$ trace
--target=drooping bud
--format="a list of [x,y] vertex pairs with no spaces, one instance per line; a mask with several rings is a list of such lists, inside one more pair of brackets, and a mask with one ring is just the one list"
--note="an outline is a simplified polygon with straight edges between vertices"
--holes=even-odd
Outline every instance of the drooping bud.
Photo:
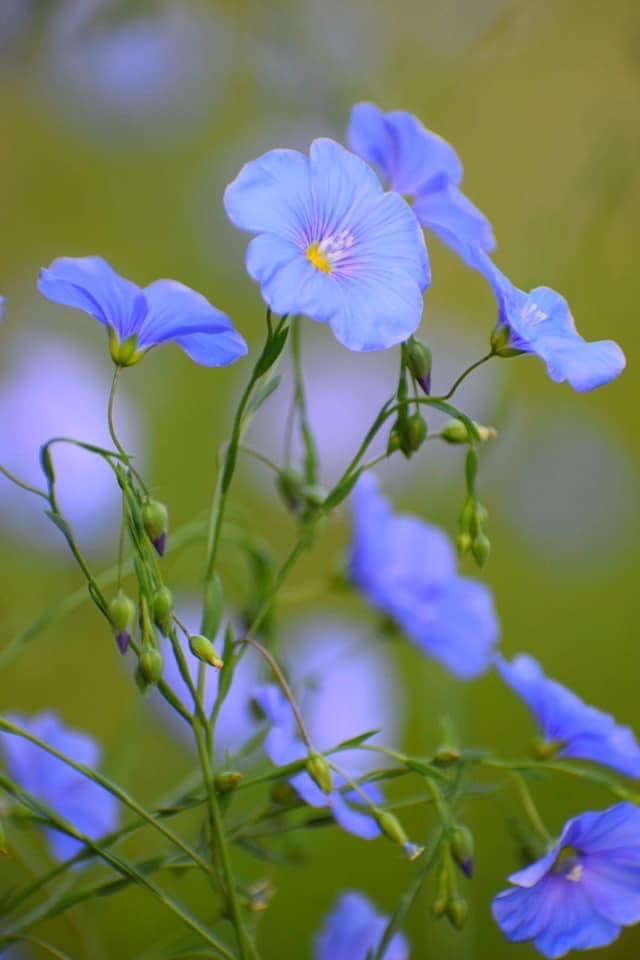
[[454,895],[448,901],[446,909],[447,916],[453,926],[459,930],[463,928],[466,918],[468,910],[467,901],[458,895]]
[[406,437],[406,442],[411,452],[417,451],[425,440],[427,433],[427,425],[423,418],[419,413],[414,413],[407,421],[404,432]]
[[162,556],[165,550],[168,527],[168,512],[166,507],[160,501],[150,499],[144,504],[142,510],[143,521],[145,530],[158,554]]
[[402,436],[397,424],[390,431],[387,444],[387,456],[389,456],[402,447]]
[[413,861],[419,857],[424,852],[424,848],[410,841],[402,825],[396,816],[390,812],[378,809],[375,813],[375,818],[381,831],[388,839],[402,847],[409,860]]
[[420,385],[426,394],[430,395],[431,383],[432,357],[431,350],[424,344],[413,337],[410,337],[406,344],[406,359],[409,370],[415,379]]
[[231,792],[236,788],[243,778],[243,774],[238,771],[223,771],[215,775],[214,780],[214,785],[217,792],[222,794]]
[[441,430],[440,435],[442,439],[451,444],[463,444],[469,442],[469,437],[467,429],[465,425],[461,420],[454,419],[447,422]]
[[292,468],[287,468],[278,473],[276,481],[276,488],[282,499],[287,507],[295,513],[300,509],[303,499],[302,491],[305,484],[304,477],[296,470]]
[[320,789],[327,795],[331,793],[333,789],[333,778],[330,766],[325,757],[315,751],[310,751],[306,763],[306,768],[308,773]]
[[472,554],[477,563],[480,568],[484,567],[489,557],[491,546],[489,539],[484,533],[479,533],[473,540],[471,547]]
[[141,691],[145,692],[150,685],[156,685],[162,676],[163,670],[163,658],[161,652],[154,646],[149,646],[144,649],[140,656],[138,667],[136,673],[136,680]]
[[472,833],[465,825],[460,824],[455,826],[450,835],[450,846],[452,857],[465,875],[470,878],[473,873],[474,859],[473,861],[474,849],[474,845]]
[[223,660],[219,657],[213,644],[207,637],[198,634],[189,636],[189,646],[192,653],[196,658],[212,666],[217,669],[221,669],[223,665]]
[[135,615],[135,606],[133,601],[120,589],[111,603],[109,609],[109,613],[116,640],[120,652],[123,656],[127,651],[131,637],[131,631]]
[[163,635],[167,635],[171,625],[171,616],[173,609],[173,595],[168,587],[164,586],[155,593],[153,598],[152,609],[152,613],[154,622]]
[[459,534],[456,538],[456,546],[458,555],[462,557],[471,549],[472,543],[472,538],[469,533],[464,532]]

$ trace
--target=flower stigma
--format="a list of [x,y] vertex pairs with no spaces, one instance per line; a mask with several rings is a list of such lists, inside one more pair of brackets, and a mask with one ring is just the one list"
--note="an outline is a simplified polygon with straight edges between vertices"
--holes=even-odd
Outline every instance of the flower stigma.
[[345,256],[346,252],[353,246],[354,240],[353,235],[346,229],[335,235],[331,234],[320,241],[312,242],[305,251],[306,257],[316,269],[327,274],[332,272],[336,263]]

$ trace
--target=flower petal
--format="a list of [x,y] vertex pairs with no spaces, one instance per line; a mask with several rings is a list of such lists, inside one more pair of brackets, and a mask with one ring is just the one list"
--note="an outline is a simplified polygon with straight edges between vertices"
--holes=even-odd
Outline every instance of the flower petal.
[[308,316],[320,322],[329,318],[339,307],[341,293],[334,278],[315,269],[301,251],[289,241],[271,233],[265,233],[253,239],[248,246],[246,264],[249,275],[260,284],[263,297],[272,311],[278,314],[298,314]]
[[136,333],[144,318],[146,307],[140,288],[133,283],[119,276],[105,260],[96,255],[78,258],[63,257],[54,260],[50,267],[40,271],[38,286],[40,293],[51,301],[85,311],[106,326],[113,327],[122,339]]
[[314,211],[312,239],[322,239],[328,234],[338,234],[344,229],[353,231],[363,211],[384,194],[382,184],[371,168],[360,158],[329,138],[318,138],[310,145],[310,172]]
[[[341,895],[314,941],[314,960],[361,960],[372,955],[378,947],[387,924],[387,918],[377,913],[367,898],[356,891],[348,891]],[[406,937],[399,931],[392,938],[384,953],[384,960],[408,960],[409,948]]]
[[586,857],[582,885],[590,898],[594,909],[613,924],[630,925],[640,922],[640,862],[628,865],[620,864],[603,857]]
[[237,228],[254,233],[276,233],[302,248],[309,224],[312,220],[312,205],[308,159],[297,151],[285,149],[275,149],[244,165],[235,180],[227,186],[224,196],[224,206],[230,220]]
[[211,305],[205,297],[179,282],[171,280],[157,280],[144,289],[148,307],[148,312],[140,331],[138,341],[139,349],[145,349],[169,340],[174,340],[198,363],[209,366],[221,366],[232,362],[247,352],[247,346],[240,334],[236,332],[228,316]]
[[352,110],[347,136],[350,147],[367,161],[377,166],[394,191],[406,195],[418,193],[433,177],[444,175],[447,181],[455,185],[461,182],[463,172],[462,165],[455,151],[445,140],[429,130],[413,115],[405,111],[382,112],[375,104],[363,102],[355,105]]
[[495,239],[490,222],[472,202],[456,187],[446,183],[441,189],[427,191],[422,194],[418,194],[413,205],[413,210],[422,225],[438,235],[442,241],[453,249],[473,267],[473,261],[469,261],[469,248],[472,243],[478,243],[481,248],[489,252],[495,248]]
[[372,816],[363,809],[358,810],[356,806],[351,806],[338,790],[332,792],[330,806],[335,820],[347,832],[364,839],[372,839],[380,835],[380,828]]

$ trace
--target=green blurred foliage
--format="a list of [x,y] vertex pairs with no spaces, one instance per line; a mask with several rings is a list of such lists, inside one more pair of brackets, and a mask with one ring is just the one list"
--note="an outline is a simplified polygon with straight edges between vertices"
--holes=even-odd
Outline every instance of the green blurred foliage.
[[[60,326],[109,364],[103,339],[88,320],[38,301],[33,288],[38,268],[57,256],[99,253],[140,284],[167,275],[191,285],[227,311],[255,349],[261,335],[263,312],[258,293],[243,272],[244,241],[226,222],[220,196],[241,164],[271,146],[303,146],[314,135],[342,136],[351,103],[360,98],[411,110],[455,145],[465,162],[467,192],[491,218],[499,241],[498,262],[521,287],[548,284],[564,292],[586,338],[614,337],[625,349],[630,367],[620,381],[593,395],[580,396],[550,382],[536,360],[500,361],[475,375],[489,383],[498,374],[493,421],[502,434],[481,462],[480,486],[491,515],[492,557],[485,576],[495,590],[507,654],[528,650],[578,693],[640,729],[637,689],[640,616],[633,595],[638,559],[636,498],[639,451],[635,374],[640,276],[635,259],[640,201],[638,104],[640,93],[640,7],[633,0],[453,0],[445,4],[408,0],[237,2],[175,4],[212,20],[213,55],[225,61],[212,89],[200,89],[193,121],[175,126],[171,113],[147,123],[144,109],[125,131],[100,102],[79,110],[78,91],[49,72],[48,32],[66,4],[40,0],[24,32],[1,47],[0,286],[8,301],[1,340]],[[105,769],[145,802],[166,793],[190,769],[191,755],[141,702],[98,614],[87,605],[46,632],[0,676],[1,709],[27,712],[50,706],[105,743]],[[195,368],[179,351],[166,349],[125,374],[127,385],[148,418],[152,452],[148,470],[154,489],[170,506],[174,528],[206,510],[214,482],[216,453],[250,360],[222,372]],[[246,878],[268,877],[278,892],[259,922],[265,957],[310,956],[309,941],[339,889],[361,887],[387,912],[408,883],[413,869],[393,846],[326,832],[290,842],[300,863],[275,869],[237,858]],[[477,846],[475,879],[465,885],[473,909],[462,935],[430,918],[431,883],[414,911],[407,930],[415,958],[532,958],[534,951],[505,943],[490,918],[489,903],[517,862],[505,822],[514,801],[508,793],[476,799],[468,808]],[[524,709],[493,675],[463,686],[398,643],[397,660],[406,682],[409,750],[428,751],[438,744],[437,717],[444,711],[455,717],[466,743],[522,753],[533,732]],[[42,931],[76,958],[153,958],[181,934],[141,891],[89,905]],[[459,367],[479,356],[494,320],[494,299],[481,281],[434,241],[431,245],[435,283],[428,293],[421,335],[428,343],[433,328],[444,351],[450,316],[465,339]],[[0,647],[48,606],[81,585],[77,571],[59,556],[36,552],[1,534]],[[440,452],[427,445],[404,469],[398,501],[453,532],[462,493],[462,454],[446,451],[456,472],[446,484],[429,463]],[[251,480],[256,467],[245,461],[232,500],[282,556],[294,530],[285,513]],[[541,811],[553,831],[573,812],[609,805],[607,795],[560,781],[537,788]],[[348,537],[345,512],[328,530],[292,580],[298,585],[332,568]],[[168,580],[175,589],[200,583],[204,547],[200,544],[166,563]],[[206,890],[183,878],[169,886],[206,916]],[[609,952],[611,959],[637,956],[640,931],[627,931]],[[421,805],[405,817],[411,837],[423,838],[433,815]],[[517,495],[531,476],[549,494],[519,511]],[[16,838],[33,870],[46,855],[27,833]],[[16,861],[0,863],[0,890],[25,874]],[[541,462],[535,452],[556,423],[562,428]],[[238,564],[226,557],[238,597],[242,595]],[[140,4],[120,3],[119,17],[136,17]],[[572,423],[581,424],[577,448]]]

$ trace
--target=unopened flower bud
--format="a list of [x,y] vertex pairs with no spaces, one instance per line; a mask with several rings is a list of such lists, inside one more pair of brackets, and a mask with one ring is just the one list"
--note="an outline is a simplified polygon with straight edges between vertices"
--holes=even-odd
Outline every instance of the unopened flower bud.
[[463,556],[471,550],[472,542],[472,536],[468,533],[464,532],[459,534],[456,538],[456,545],[459,556]]
[[276,485],[278,492],[286,505],[294,512],[298,511],[301,505],[303,497],[302,492],[304,485],[304,477],[297,471],[292,468],[288,468],[279,472],[276,481]]
[[419,413],[414,413],[407,421],[404,432],[406,437],[406,442],[412,453],[417,451],[425,440],[427,433],[427,426],[423,418]]
[[469,442],[469,437],[467,429],[463,422],[457,419],[454,419],[447,422],[441,430],[440,435],[442,439],[451,444],[463,444]]
[[491,547],[489,539],[482,533],[474,538],[471,546],[471,550],[475,560],[480,568],[484,567],[489,557]]
[[449,839],[451,852],[453,858],[465,875],[470,878],[472,876],[474,863],[473,859],[474,849],[473,837],[469,829],[463,825],[457,825],[452,831]]
[[448,899],[446,893],[437,896],[432,905],[432,913],[434,917],[439,918],[443,917],[447,911]]
[[223,771],[215,775],[214,780],[214,784],[215,788],[218,793],[228,793],[232,791],[236,788],[243,778],[243,774],[238,771]]
[[168,527],[168,512],[166,507],[160,502],[156,500],[149,500],[143,505],[142,512],[143,521],[145,530],[158,554],[162,556],[165,550]]
[[475,507],[469,527],[470,532],[474,538],[475,537],[479,536],[483,531],[488,519],[488,510],[481,504],[476,502]]
[[318,507],[322,505],[326,499],[327,495],[327,491],[319,485],[311,485],[307,486],[304,486],[301,492],[304,500],[307,505],[311,507]]
[[430,393],[431,381],[432,359],[431,351],[426,345],[412,337],[406,342],[406,351],[407,365],[411,373],[427,395]]
[[449,766],[457,762],[461,756],[460,750],[456,747],[451,745],[445,744],[438,749],[433,758],[434,763],[439,766]]
[[333,789],[333,779],[331,769],[328,762],[325,757],[315,751],[310,751],[306,763],[306,768],[310,776],[321,790],[327,795],[331,793]]
[[109,613],[117,644],[121,654],[125,654],[128,648],[131,637],[131,630],[135,615],[135,606],[133,602],[121,589],[111,603],[109,609]]
[[402,825],[396,816],[388,811],[380,810],[376,810],[375,814],[375,818],[382,833],[395,843],[402,847],[408,858],[412,861],[416,859],[424,852],[424,848],[410,841]]
[[402,448],[402,435],[396,424],[390,431],[387,446],[387,456]]
[[157,591],[153,597],[152,610],[153,619],[155,624],[164,635],[167,635],[171,624],[171,616],[173,609],[173,597],[169,588],[165,586]]
[[286,807],[290,807],[296,805],[299,800],[299,796],[294,787],[286,781],[282,781],[274,784],[271,788],[270,793],[270,798],[273,803],[279,806]]
[[192,653],[196,658],[218,669],[222,668],[223,664],[223,660],[219,657],[213,644],[207,637],[198,634],[189,636],[189,646]]
[[163,668],[163,657],[159,650],[155,647],[147,647],[143,651],[140,657],[136,674],[136,678],[138,685],[143,693],[151,685],[156,685],[162,676]]
[[467,902],[461,896],[455,895],[448,900],[446,911],[447,916],[453,926],[459,930],[463,928],[466,918],[468,910]]

